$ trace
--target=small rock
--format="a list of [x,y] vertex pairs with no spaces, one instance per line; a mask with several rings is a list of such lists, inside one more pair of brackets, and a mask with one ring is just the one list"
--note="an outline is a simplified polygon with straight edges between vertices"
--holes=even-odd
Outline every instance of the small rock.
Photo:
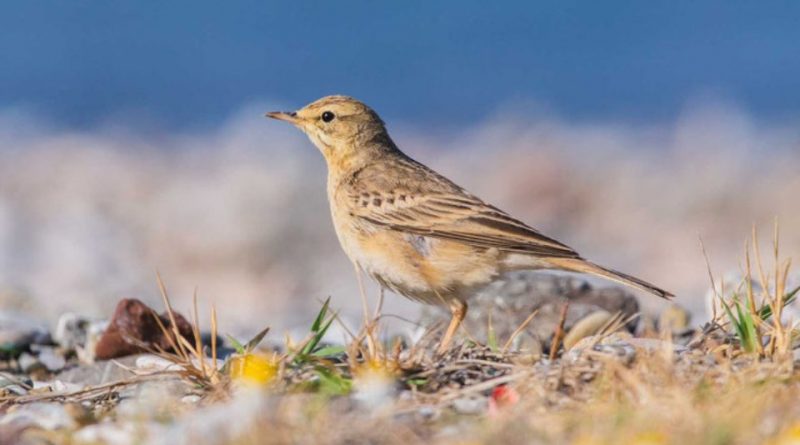
[[30,378],[26,375],[16,375],[3,372],[0,372],[0,388],[4,388],[11,385],[21,385],[31,387],[33,383]]
[[426,420],[434,420],[440,416],[440,410],[435,407],[431,406],[422,406],[417,410],[417,414],[421,417]]
[[658,322],[658,327],[661,332],[681,333],[688,329],[691,318],[691,314],[684,308],[676,304],[672,304],[659,315]]
[[6,311],[0,311],[0,355],[9,356],[17,356],[20,352],[25,350],[32,344],[50,344],[51,340],[49,332],[43,324],[22,314]]
[[86,340],[86,332],[90,321],[88,318],[72,313],[65,313],[59,317],[53,337],[54,341],[63,348],[70,350],[75,349],[76,346],[85,344]]
[[[101,359],[108,359],[146,352],[147,348],[167,350],[172,349],[170,340],[154,317],[158,317],[165,328],[171,331],[172,327],[170,318],[166,313],[157,316],[155,311],[136,299],[123,299],[118,303],[111,321],[95,348],[96,358]],[[176,313],[175,317],[178,330],[187,340],[193,342],[193,334],[191,326],[184,317]]]
[[35,369],[39,367],[44,367],[32,353],[24,352],[18,357],[17,362],[19,367],[22,372],[29,374]]
[[5,395],[25,395],[29,391],[25,388],[30,388],[33,386],[33,382],[26,376],[20,376],[4,373],[0,373],[0,394]]
[[149,437],[152,431],[154,423],[145,424],[129,422],[122,423],[118,422],[110,423],[104,423],[89,425],[81,429],[74,434],[75,442],[79,444],[100,444],[98,443],[113,445],[131,445],[147,442],[142,440],[142,437]]
[[193,405],[198,403],[199,401],[203,399],[198,395],[194,394],[189,394],[180,399],[182,403],[187,404]]
[[43,389],[47,389],[51,392],[56,393],[68,393],[78,391],[84,389],[85,385],[73,383],[69,383],[58,380],[54,380],[50,381],[33,381],[33,389],[36,390]]
[[579,341],[584,338],[598,333],[603,326],[607,324],[612,319],[612,314],[604,310],[600,310],[592,313],[584,317],[576,322],[564,338],[563,343],[565,350],[569,350]]
[[619,342],[619,343],[596,345],[593,349],[593,351],[610,356],[614,357],[622,363],[629,366],[636,359],[636,350],[631,344]]
[[69,393],[79,391],[85,388],[87,386],[83,384],[64,382],[60,380],[53,380],[51,387],[53,392],[64,393]]
[[[218,358],[215,363],[211,357],[203,357],[203,364],[207,369],[214,368],[215,364],[217,370],[223,368],[225,364],[225,360],[220,359]],[[192,366],[200,370],[201,366],[200,361],[196,357],[191,359]]]
[[56,372],[62,370],[66,365],[66,358],[55,348],[48,346],[37,346],[34,349],[38,351],[38,360],[49,372]]
[[432,406],[423,406],[416,410],[416,415],[421,419],[425,421],[429,422],[433,421],[437,419],[441,416],[442,412],[439,408]]
[[650,352],[657,352],[662,351],[676,353],[680,354],[685,352],[688,350],[686,347],[667,341],[651,338],[630,338],[625,341],[637,349],[644,350]]
[[453,409],[460,414],[468,414],[473,415],[485,413],[489,405],[487,397],[475,397],[471,398],[465,397],[457,399],[452,402]]
[[[114,381],[125,380],[135,375],[124,367],[133,368],[137,357],[133,357],[126,357],[112,361],[104,361],[91,364],[81,364],[83,365],[68,368],[56,375],[56,379],[68,384],[73,383],[91,386],[102,385]],[[118,362],[122,366],[117,365]]]
[[182,366],[166,359],[150,354],[138,356],[135,363],[137,369],[146,373],[152,373],[168,371],[179,371],[183,369]]
[[20,385],[12,384],[0,388],[0,394],[11,394],[19,396],[26,395],[28,392],[28,390]]
[[586,337],[581,340],[570,349],[565,356],[565,359],[574,363],[589,352],[602,354],[614,358],[627,365],[633,362],[636,357],[636,348],[629,342],[634,339],[629,334],[618,332],[610,335],[601,337],[595,336]]
[[19,426],[39,427],[45,430],[70,429],[75,427],[76,423],[72,416],[64,409],[63,405],[51,403],[32,403],[30,404],[13,406],[0,420],[0,424],[13,424]]
[[88,407],[81,404],[72,402],[74,403],[66,403],[64,406],[65,411],[80,425],[86,425],[92,423],[96,420],[94,415],[92,411]]
[[604,311],[611,314],[621,313],[623,319],[631,319],[625,327],[632,332],[636,329],[639,318],[630,316],[639,312],[639,305],[634,295],[619,287],[593,287],[586,282],[574,277],[521,272],[514,272],[506,275],[483,290],[471,301],[471,309],[467,314],[464,324],[466,330],[482,342],[489,337],[488,329],[490,316],[495,338],[504,341],[510,337],[531,313],[536,312],[535,316],[525,329],[525,334],[538,340],[545,350],[549,349],[552,337],[560,321],[562,310],[565,304],[569,303],[564,329],[569,332],[575,323],[598,311]]
[[110,323],[106,320],[97,320],[71,313],[65,313],[59,318],[54,335],[54,341],[65,350],[75,350],[81,362],[89,363],[93,362],[96,345]]

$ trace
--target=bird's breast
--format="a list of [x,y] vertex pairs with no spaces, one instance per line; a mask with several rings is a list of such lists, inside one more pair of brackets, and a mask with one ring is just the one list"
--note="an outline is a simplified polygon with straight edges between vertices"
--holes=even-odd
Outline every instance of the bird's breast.
[[343,248],[350,259],[381,284],[407,297],[431,304],[441,304],[452,298],[466,299],[478,288],[486,285],[498,275],[497,250],[477,249],[461,243],[406,233],[380,227],[370,227],[346,222],[348,218],[342,218],[336,229]]

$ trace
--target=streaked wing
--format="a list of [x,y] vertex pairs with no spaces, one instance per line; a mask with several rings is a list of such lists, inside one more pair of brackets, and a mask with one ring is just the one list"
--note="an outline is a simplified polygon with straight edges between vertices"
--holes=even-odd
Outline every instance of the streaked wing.
[[[383,180],[376,191],[363,192],[370,189],[362,181],[359,185],[360,194],[352,196],[354,204],[351,212],[354,216],[372,224],[387,227],[398,231],[456,241],[483,248],[496,248],[503,251],[525,253],[538,256],[564,258],[579,258],[578,254],[571,248],[542,234],[498,209],[485,203],[444,178],[436,175],[437,182],[428,187],[424,184],[405,183],[391,188]],[[426,179],[430,180],[432,171],[426,171]]]

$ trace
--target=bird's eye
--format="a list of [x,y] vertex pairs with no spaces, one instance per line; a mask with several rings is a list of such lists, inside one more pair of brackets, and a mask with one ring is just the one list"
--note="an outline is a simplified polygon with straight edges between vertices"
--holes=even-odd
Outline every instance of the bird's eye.
[[332,121],[335,117],[334,113],[333,113],[329,111],[326,111],[322,113],[321,118],[323,121],[327,123]]

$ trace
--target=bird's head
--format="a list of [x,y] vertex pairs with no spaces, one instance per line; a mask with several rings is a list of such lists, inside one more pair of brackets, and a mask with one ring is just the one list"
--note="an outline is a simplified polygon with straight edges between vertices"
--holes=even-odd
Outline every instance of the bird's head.
[[307,134],[310,139],[324,155],[329,164],[338,164],[346,160],[367,155],[376,148],[370,142],[382,139],[386,135],[385,139],[390,144],[383,121],[373,110],[363,103],[353,98],[346,96],[335,95],[321,98],[294,112],[268,112],[266,116],[291,123]]

